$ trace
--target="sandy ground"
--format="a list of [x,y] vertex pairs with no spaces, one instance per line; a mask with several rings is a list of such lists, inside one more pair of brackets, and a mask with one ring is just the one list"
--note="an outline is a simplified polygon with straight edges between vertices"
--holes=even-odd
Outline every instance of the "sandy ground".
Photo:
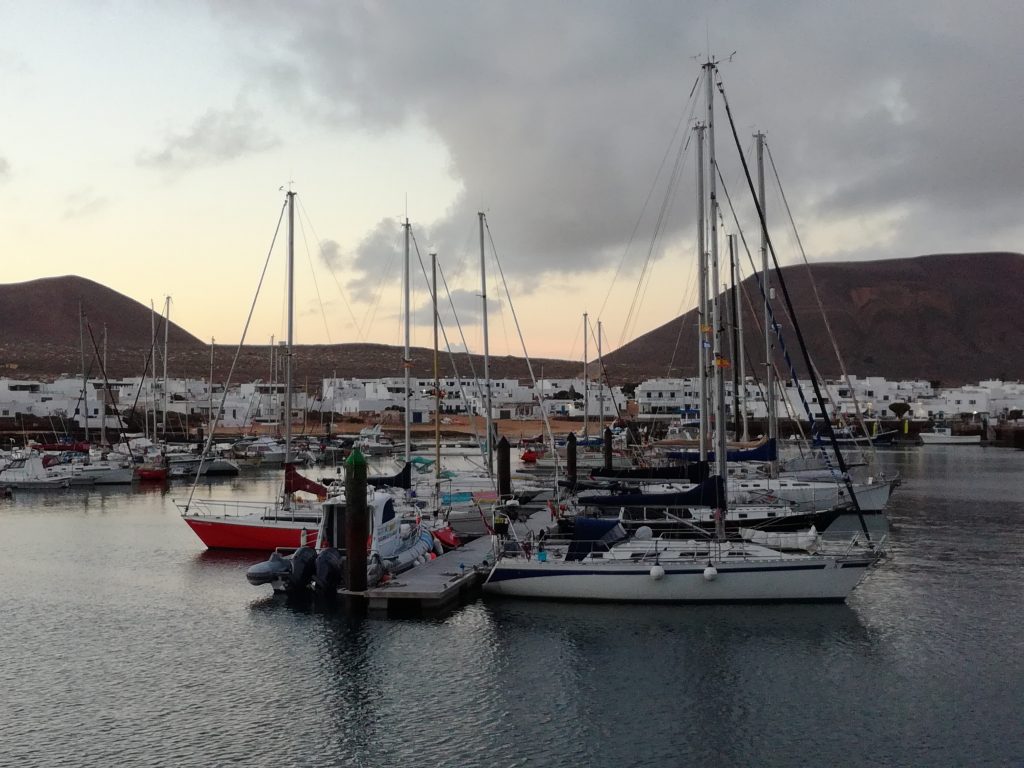
[[[477,434],[482,435],[485,429],[484,417],[459,415],[443,417],[441,428],[442,437],[474,436],[474,423]],[[545,433],[545,426],[543,420],[517,420],[509,419],[496,421],[499,436],[506,436],[511,442]],[[359,421],[351,420],[335,421],[331,431],[335,434],[353,434],[365,427],[371,427],[381,421],[369,418]],[[554,435],[566,435],[571,432],[582,432],[583,421],[553,419],[549,422]],[[317,422],[299,423],[293,424],[293,435],[324,435],[329,425]],[[265,426],[257,430],[236,428],[217,428],[217,434],[284,434],[280,426]],[[433,439],[435,428],[433,423],[412,425],[411,434],[416,440]],[[400,422],[383,422],[383,431],[394,438],[404,433],[404,424]],[[588,433],[597,436],[603,428],[595,419],[588,422]]]

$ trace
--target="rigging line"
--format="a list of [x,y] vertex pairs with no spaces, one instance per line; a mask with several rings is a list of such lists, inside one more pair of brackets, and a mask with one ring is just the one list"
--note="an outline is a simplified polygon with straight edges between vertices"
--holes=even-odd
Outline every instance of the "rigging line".
[[[459,374],[455,356],[452,350],[444,322],[438,306],[437,316],[438,328],[442,335],[451,366],[453,375],[457,383],[462,401],[468,406],[469,398],[466,397],[466,389],[463,383],[463,379]],[[477,379],[471,356],[463,338],[463,345],[466,349],[466,355],[479,397],[483,400],[483,393],[480,383]],[[427,275],[425,264],[418,246],[414,233],[411,231],[412,240],[424,279],[429,285],[430,279]],[[474,439],[481,448],[481,454],[484,453],[475,419],[469,419],[470,426],[473,431]],[[457,323],[458,321],[451,295],[445,282],[445,289]],[[438,273],[444,281],[441,265],[437,263]],[[462,331],[460,326],[459,331],[461,336]],[[482,454],[481,459],[485,458]]]
[[[286,195],[279,217],[250,308],[243,329],[241,338],[237,347],[226,379],[223,386],[224,395],[221,399],[221,403],[215,416],[211,415],[210,433],[207,438],[200,460],[195,479],[190,489],[183,513],[188,512],[201,476],[204,459],[211,452],[216,426],[224,412],[228,389],[237,364],[242,351],[246,336],[250,326],[262,285],[263,285],[274,249],[288,205],[288,199]],[[211,380],[211,389],[214,384]]]
[[[158,321],[151,342],[151,346],[145,357],[145,364],[143,373],[136,391],[136,396],[133,402],[131,410],[134,413],[143,389],[146,377],[149,372],[149,367],[152,360],[157,338],[163,326],[164,319],[162,315],[158,315]],[[155,376],[155,370],[153,375]]]
[[[110,390],[110,384],[106,368],[103,364],[95,337],[90,323],[86,316],[85,321],[85,326],[88,332],[93,347],[94,359],[98,363],[104,382],[105,389],[103,397],[104,403],[101,428],[105,430],[105,423],[107,412],[106,408]],[[120,411],[116,403],[111,402],[118,422],[119,430],[126,446],[128,446],[128,440],[124,423]],[[133,465],[137,462],[129,447],[128,454]]]
[[[331,336],[326,313],[320,292],[307,237],[305,229],[302,225],[303,221],[301,208],[300,207],[299,226],[310,269],[311,277],[324,324],[328,344],[333,344]],[[314,237],[316,236],[314,231]]]
[[[856,392],[851,382],[823,303],[811,270],[809,262],[778,173],[770,147],[765,142],[772,171],[798,247],[805,266],[809,281],[817,304],[820,311],[844,381],[850,392],[854,405],[856,419],[865,436],[869,435],[860,407]],[[873,460],[877,460],[877,453],[873,441],[869,441],[871,455]]]
[[[825,406],[819,384],[812,365],[808,348],[794,310],[791,296],[784,278],[771,237],[766,235],[765,240],[771,256],[777,281],[782,290],[784,301],[789,310],[790,316],[797,338],[825,424],[830,443],[837,460],[846,487],[857,514],[863,532],[868,542],[872,541],[849,475],[848,469]],[[754,193],[755,188],[746,158],[742,156],[740,142],[729,102],[719,76],[717,84],[724,105],[733,137],[744,171],[748,187],[751,192],[762,230],[766,232],[767,228],[764,212]]]
[[556,447],[553,432],[546,412],[543,405],[543,394],[537,386],[537,380],[534,374],[532,363],[527,350],[517,314],[514,307],[506,280],[497,253],[489,226],[489,221],[484,216],[484,224],[487,230],[494,258],[501,280],[501,284],[504,288],[510,311],[518,334],[524,357],[526,361],[534,392],[546,430],[555,462],[554,482],[557,489],[560,470],[560,459]]
[[[597,359],[599,370],[599,385],[603,384],[609,391],[608,395],[616,411],[616,419],[621,418],[621,410],[613,395],[612,388],[608,374],[607,367],[604,362],[604,352],[602,350]],[[595,350],[600,348],[596,334],[590,325],[588,316],[589,337],[594,341],[595,346]],[[600,423],[604,423],[604,415],[603,412],[599,414]]]
[[[766,365],[770,365],[775,377],[774,381],[780,383],[788,379],[792,381],[811,429],[813,430],[815,418],[801,386],[800,382],[780,325],[776,319],[774,308],[769,303],[768,310],[770,327],[775,336],[788,373],[785,377],[774,359],[766,361]],[[743,229],[740,225],[737,213],[724,178],[719,169],[717,176],[744,249],[760,294],[763,300],[765,292],[762,276],[755,264]],[[780,390],[786,411],[796,425],[801,437],[805,437],[803,426],[800,420],[795,417],[795,412],[781,385]],[[764,336],[764,330],[761,320],[761,312],[755,309],[744,288],[744,294],[760,336]],[[765,392],[766,388],[759,386],[759,390],[776,402],[775,392]],[[749,357],[751,369],[756,371],[756,363]],[[835,475],[835,471],[826,456],[827,466]]]
[[[699,259],[693,259],[690,263],[690,271],[687,282],[689,287],[681,299],[676,311],[679,323],[677,335],[668,367],[667,377],[671,378],[671,374],[683,335],[687,328],[685,317],[686,313],[684,309],[693,299],[693,292],[699,276],[695,274],[698,270],[698,263]],[[680,377],[682,377],[682,366],[680,366]]]
[[364,337],[360,332],[360,328],[351,304],[337,277],[333,266],[324,256],[323,240],[319,236],[313,223],[301,200],[299,200],[300,215],[305,217],[312,233],[318,244],[320,257],[327,266],[328,271],[338,289],[339,294],[351,318],[359,340],[363,341]]
[[672,148],[675,144],[681,126],[691,120],[696,107],[696,101],[693,97],[702,77],[698,76],[695,81],[687,101],[692,106],[687,114],[685,107],[679,121],[667,146],[656,174],[626,244],[624,251],[605,297],[597,314],[599,318],[603,316],[604,311],[625,263],[626,259],[649,203],[654,192]]
[[656,220],[636,289],[624,323],[618,346],[622,346],[629,335],[631,327],[635,329],[638,311],[651,278],[649,272],[656,244],[663,230],[666,215],[674,196],[685,161],[686,151],[689,147],[692,137],[692,133],[687,136],[686,141],[680,143],[662,202]]

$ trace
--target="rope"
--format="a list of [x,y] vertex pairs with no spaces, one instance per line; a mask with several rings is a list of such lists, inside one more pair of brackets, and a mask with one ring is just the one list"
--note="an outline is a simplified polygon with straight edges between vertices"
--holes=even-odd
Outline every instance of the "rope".
[[[234,371],[241,353],[257,302],[269,265],[288,203],[287,196],[280,213],[279,217],[253,299],[243,329],[242,334],[223,387],[224,395],[215,417],[212,417],[209,434],[199,463],[196,476],[189,493],[184,510],[184,514],[188,512],[198,485],[202,470],[203,463],[212,448],[216,426],[223,414],[228,390]],[[211,389],[214,384],[211,380]]]

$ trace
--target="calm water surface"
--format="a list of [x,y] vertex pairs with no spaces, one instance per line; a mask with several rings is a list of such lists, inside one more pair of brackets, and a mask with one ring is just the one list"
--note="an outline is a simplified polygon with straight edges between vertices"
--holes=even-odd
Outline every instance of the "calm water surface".
[[[1024,660],[1021,625],[1024,614],[1024,451],[936,446],[882,454],[883,463],[906,478],[891,504],[893,556],[861,585],[845,606],[636,607],[484,600],[437,621],[360,620],[288,604],[246,584],[243,571],[258,557],[208,554],[177,514],[170,498],[188,493],[185,486],[147,493],[113,489],[43,494],[26,492],[0,504],[0,766],[226,765],[277,766],[680,766],[685,765],[1024,766]],[[200,495],[270,497],[277,487],[273,478],[247,478],[200,487]]]

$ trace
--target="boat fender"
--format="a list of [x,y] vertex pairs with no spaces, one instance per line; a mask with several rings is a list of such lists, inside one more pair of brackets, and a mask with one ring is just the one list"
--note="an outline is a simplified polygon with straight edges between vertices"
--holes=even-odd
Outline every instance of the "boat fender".
[[650,526],[642,525],[635,531],[634,536],[637,540],[645,540],[643,541],[651,540],[654,532]]
[[703,572],[703,577],[705,581],[710,582],[715,580],[718,576],[718,572],[716,568],[710,563],[709,563]]
[[433,554],[436,556],[443,554],[443,546],[441,542],[437,537],[433,537]]
[[653,580],[658,581],[662,580],[665,575],[665,571],[664,567],[658,564],[656,564],[650,568],[650,576]]

